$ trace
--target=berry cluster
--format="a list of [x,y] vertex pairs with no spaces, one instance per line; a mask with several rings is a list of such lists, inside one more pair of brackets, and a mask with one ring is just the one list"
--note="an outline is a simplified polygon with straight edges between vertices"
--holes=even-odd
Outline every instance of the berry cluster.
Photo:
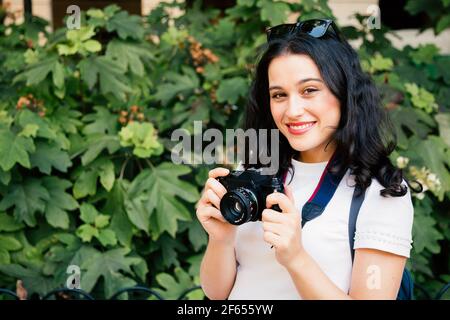
[[137,120],[137,121],[141,122],[145,120],[145,117],[140,107],[134,105],[129,108],[129,111],[125,110],[120,111],[120,115],[118,121],[124,126]]
[[21,109],[26,108],[36,113],[41,117],[44,117],[46,113],[46,109],[43,104],[43,101],[38,99],[34,98],[32,94],[28,94],[28,95],[20,97],[16,105],[16,109],[19,110],[23,110]]
[[204,65],[209,62],[214,63],[218,63],[219,59],[210,49],[206,49],[202,48],[202,44],[193,37],[189,35],[188,39],[190,46],[189,50],[192,58],[193,59],[193,63],[196,68],[196,72],[200,73],[204,73]]

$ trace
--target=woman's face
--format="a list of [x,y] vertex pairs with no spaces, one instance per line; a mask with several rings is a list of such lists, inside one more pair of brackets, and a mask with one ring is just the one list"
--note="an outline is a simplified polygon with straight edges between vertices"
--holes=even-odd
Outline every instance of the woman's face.
[[302,161],[309,162],[317,162],[329,160],[331,145],[324,151],[326,145],[337,128],[340,118],[340,102],[332,93],[326,85],[315,63],[309,56],[301,54],[289,54],[280,56],[272,60],[268,69],[270,107],[273,118],[278,128],[287,139],[294,150],[300,151]]

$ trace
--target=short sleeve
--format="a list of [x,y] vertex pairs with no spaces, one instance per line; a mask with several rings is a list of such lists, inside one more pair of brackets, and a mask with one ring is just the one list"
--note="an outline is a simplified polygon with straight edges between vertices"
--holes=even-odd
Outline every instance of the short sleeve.
[[361,206],[356,226],[354,249],[363,248],[377,249],[409,258],[412,241],[412,231],[414,212],[411,196],[409,188],[406,194],[401,197],[384,197],[380,195],[380,190],[385,188],[374,178],[371,185],[367,188],[365,198]]

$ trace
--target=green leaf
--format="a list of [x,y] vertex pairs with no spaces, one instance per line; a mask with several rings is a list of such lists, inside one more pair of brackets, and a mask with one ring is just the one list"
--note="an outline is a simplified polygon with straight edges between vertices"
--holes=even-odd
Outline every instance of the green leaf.
[[10,236],[0,235],[0,248],[9,251],[16,251],[22,248],[22,244],[17,240],[14,238]]
[[32,168],[38,167],[40,172],[50,175],[52,167],[62,172],[67,172],[67,168],[73,165],[67,152],[62,150],[53,143],[43,142],[36,142],[36,150],[30,157]]
[[17,135],[13,134],[10,130],[6,129],[0,129],[0,164],[1,168],[5,171],[9,171],[16,163],[18,163],[27,168],[30,168],[31,166],[29,158],[29,153],[35,152],[35,147],[32,139]]
[[102,47],[100,43],[101,42],[99,42],[95,40],[88,40],[83,44],[85,49],[90,52],[97,52],[101,51]]
[[414,147],[414,153],[407,154],[411,159],[418,158],[425,166],[431,170],[431,172],[436,174],[442,184],[439,192],[437,195],[439,200],[442,201],[446,192],[450,190],[450,174],[447,168],[450,164],[449,150],[447,146],[440,137],[430,135],[427,140],[421,140],[416,137],[411,139],[411,143]]
[[131,92],[131,88],[126,83],[124,76],[125,70],[122,65],[118,64],[112,59],[110,57],[102,56],[98,57],[90,57],[81,61],[78,65],[82,80],[86,82],[90,90],[92,89],[96,83],[100,82],[100,90],[103,95],[113,94],[118,100],[125,101],[127,93]]
[[39,128],[37,132],[37,137],[46,138],[50,140],[54,140],[57,141],[57,133],[48,119],[39,117],[39,115],[29,110],[24,110],[19,113],[18,119],[18,123],[24,128],[31,124],[32,125],[37,125]]
[[104,228],[109,225],[109,221],[111,217],[107,215],[100,214],[96,216],[95,219],[94,223],[96,228],[100,228],[98,229]]
[[26,81],[26,86],[31,86],[36,85],[43,81],[48,75],[51,71],[53,74],[53,81],[56,87],[61,87],[63,84],[63,74],[62,66],[58,60],[58,56],[51,56],[51,57],[41,60],[36,63],[29,66],[25,71],[18,75],[13,79],[13,83],[20,81]]
[[70,181],[61,179],[56,177],[45,177],[43,180],[43,184],[49,193],[50,197],[46,205],[45,213],[47,221],[50,225],[56,228],[68,229],[69,225],[69,220],[68,211],[74,210],[78,208],[78,204],[76,200],[69,194],[64,191],[72,185]]
[[114,15],[107,23],[106,28],[108,32],[116,31],[121,39],[131,38],[139,40],[143,37],[144,31],[141,25],[140,17],[134,15],[130,16],[127,11],[121,11]]
[[0,168],[0,183],[1,183],[6,186],[7,185],[8,185],[11,180],[11,172],[9,171],[3,171],[1,167]]
[[85,223],[90,224],[94,224],[95,220],[96,222],[96,218],[99,214],[99,213],[96,208],[92,205],[88,203],[82,203],[82,205],[80,207],[80,217]]
[[[165,273],[161,273],[156,276],[156,282],[164,289],[153,288],[159,293],[167,299],[178,299],[186,290],[196,286],[196,284],[187,272],[178,267],[175,270],[175,278],[169,274]],[[202,292],[194,294],[194,291],[193,294],[187,296],[196,299],[200,299],[204,296]]]
[[167,79],[163,84],[158,85],[157,90],[155,97],[156,100],[160,100],[163,105],[166,105],[172,99],[176,96],[183,97],[190,95],[194,90],[200,86],[200,82],[194,70],[190,68],[186,67],[182,67],[183,74],[179,74],[171,71],[166,72],[165,77]]
[[110,135],[94,134],[89,136],[86,142],[88,146],[86,151],[81,158],[83,166],[85,166],[89,164],[96,159],[100,155],[103,150],[107,149],[109,154],[113,154],[115,152],[120,149],[119,137],[115,135]]
[[82,172],[79,176],[75,182],[73,189],[73,194],[76,199],[82,198],[88,195],[95,195],[97,188],[96,186],[98,177],[98,172],[90,168]]
[[7,265],[11,263],[11,261],[10,256],[8,251],[2,248],[0,248],[0,266],[3,265]]
[[117,239],[115,234],[114,231],[113,231],[109,229],[101,229],[99,232],[98,239],[104,247],[109,246],[107,245],[114,246],[117,244]]
[[239,97],[244,97],[247,93],[248,89],[248,85],[247,80],[241,77],[234,77],[236,78],[227,79],[222,81],[219,86],[216,93],[218,102],[227,102],[231,104],[235,104],[238,101]]
[[99,172],[100,182],[104,188],[109,192],[112,188],[114,184],[115,178],[114,166],[113,162],[108,160],[108,161],[103,162],[105,163],[99,166]]
[[106,200],[105,206],[102,208],[102,212],[112,216],[110,225],[110,229],[114,231],[116,235],[119,242],[125,246],[131,247],[131,240],[133,233],[133,226],[127,216],[124,206],[126,189],[127,189],[126,183],[122,180],[116,180],[112,189],[108,194]]
[[43,213],[45,209],[46,203],[49,199],[50,195],[39,179],[29,178],[18,184],[13,184],[8,187],[8,191],[7,193],[0,203],[0,210],[5,210],[11,207],[14,207],[14,216],[17,221],[26,223],[27,225],[32,227],[36,225],[35,213],[39,212]]
[[[152,219],[151,229],[154,239],[166,230],[174,238],[177,227],[177,220],[182,220],[187,221],[191,220],[191,214],[181,202],[176,197],[183,199],[189,202],[194,202],[198,200],[199,194],[195,186],[187,182],[180,180],[179,176],[189,173],[190,171],[189,167],[165,162],[151,170],[145,169],[138,175],[130,186],[128,196],[131,200],[126,203],[135,205],[132,207],[128,206],[126,207],[129,218],[133,223],[139,219],[140,224],[134,224],[141,229],[147,232],[147,217]],[[150,217],[152,210],[156,210],[151,217]]]
[[425,64],[429,64],[433,63],[433,59],[439,52],[439,48],[438,48],[433,44],[427,44],[425,45],[420,45],[417,50],[410,52],[409,55],[412,59],[415,64],[419,65],[423,63]]
[[200,224],[197,219],[195,220],[189,224],[189,228],[188,235],[189,240],[193,246],[195,251],[199,251],[202,247],[206,245],[208,241],[207,235],[205,231]]
[[432,113],[433,111],[437,111],[438,106],[435,102],[435,98],[432,93],[423,88],[419,87],[413,83],[406,83],[405,86],[406,90],[411,96],[411,101],[414,106],[423,110],[428,113]]
[[[81,268],[85,270],[81,279],[81,288],[84,290],[89,292],[93,289],[100,277],[103,277],[105,284],[104,291],[105,289],[105,297],[108,298],[116,291],[117,286],[122,286],[124,276],[118,272],[120,271],[131,274],[131,266],[140,262],[141,260],[127,256],[130,250],[125,248],[118,248],[116,249],[112,249],[103,253],[94,250],[86,260],[82,261]],[[126,282],[128,286],[130,284]]]
[[144,62],[147,62],[154,58],[149,49],[142,45],[138,45],[134,43],[117,40],[112,40],[108,45],[106,55],[112,57],[116,62],[121,64],[125,70],[129,70],[133,73],[139,76],[144,76],[145,69]]
[[95,113],[91,113],[84,116],[82,120],[87,123],[83,129],[83,134],[87,135],[96,134],[113,134],[117,133],[118,121],[117,115],[110,112],[107,108],[99,106],[94,106]]
[[88,224],[82,224],[76,231],[76,235],[81,238],[83,242],[91,242],[91,241],[93,237],[98,237],[99,235],[98,229]]
[[126,195],[124,204],[128,217],[133,224],[139,229],[145,231],[148,235],[149,229],[149,222],[151,211],[146,205],[144,201],[146,200],[145,196],[138,197],[131,199]]
[[23,136],[28,138],[32,137],[36,137],[39,127],[38,125],[34,124],[27,124],[19,134],[19,136]]
[[99,158],[94,161],[86,166],[77,168],[77,171],[73,174],[76,178],[75,185],[74,183],[73,193],[76,199],[82,198],[88,195],[94,195],[97,189],[97,181],[99,177],[103,177],[101,183],[105,188],[106,190],[110,189],[110,186],[114,183],[111,170],[113,170],[111,160],[104,158]]
[[443,236],[438,231],[435,226],[436,222],[434,218],[430,216],[416,215],[414,220],[413,231],[414,250],[418,253],[422,252],[424,249],[428,249],[431,252],[436,254],[440,252],[440,247],[438,241],[443,239]]
[[131,122],[127,126],[123,127],[119,133],[120,140],[120,144],[125,147],[130,146],[134,146],[133,154],[141,158],[147,158],[153,155],[160,155],[163,151],[163,146],[158,142],[156,130],[154,128],[152,124],[147,122],[143,123]]
[[445,30],[446,28],[450,27],[450,14],[448,14],[443,16],[442,16],[438,22],[437,21],[436,28],[436,33],[438,34]]
[[287,14],[290,10],[290,9],[287,3],[280,2],[276,2],[269,0],[260,0],[256,5],[261,8],[260,15],[262,21],[268,21],[272,25],[276,25],[281,24],[285,22],[287,18]]
[[4,212],[0,212],[0,231],[12,232],[17,231],[24,228],[24,224],[15,220],[14,217],[11,216]]
[[446,143],[450,148],[450,113],[440,113],[435,116],[436,121],[438,122],[439,126],[440,137],[441,137]]

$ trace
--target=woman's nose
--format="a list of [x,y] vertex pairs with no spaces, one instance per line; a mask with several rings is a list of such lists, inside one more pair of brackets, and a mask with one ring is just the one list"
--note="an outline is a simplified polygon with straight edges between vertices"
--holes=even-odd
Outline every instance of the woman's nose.
[[290,118],[297,118],[305,113],[305,101],[296,95],[291,95],[289,101],[288,99],[288,104],[287,108],[286,113],[285,115]]

